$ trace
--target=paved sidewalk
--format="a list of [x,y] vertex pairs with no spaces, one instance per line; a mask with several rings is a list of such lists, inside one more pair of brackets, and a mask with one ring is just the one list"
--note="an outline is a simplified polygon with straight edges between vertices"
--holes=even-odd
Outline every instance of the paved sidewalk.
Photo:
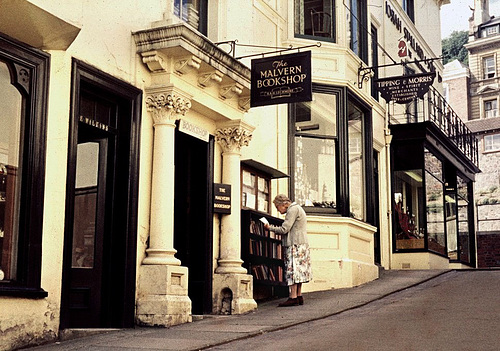
[[37,351],[46,350],[87,350],[91,351],[128,350],[202,350],[212,346],[223,344],[231,341],[286,328],[295,325],[337,314],[369,303],[394,293],[419,284],[446,273],[451,270],[421,270],[417,271],[403,270],[382,271],[379,279],[354,288],[344,289],[335,289],[327,291],[304,293],[304,305],[291,307],[277,308],[277,304],[285,299],[276,300],[260,303],[257,310],[243,315],[219,316],[204,316],[201,320],[167,328],[150,328],[140,327],[133,329],[114,330],[105,332],[100,332],[93,335],[71,340],[64,341],[28,349]]

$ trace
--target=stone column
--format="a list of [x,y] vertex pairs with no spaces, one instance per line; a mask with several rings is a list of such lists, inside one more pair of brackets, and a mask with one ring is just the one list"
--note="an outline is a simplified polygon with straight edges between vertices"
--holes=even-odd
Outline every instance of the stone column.
[[180,265],[180,261],[174,257],[176,251],[173,246],[174,220],[174,204],[175,170],[174,160],[175,154],[175,121],[184,116],[191,106],[190,100],[178,94],[174,93],[172,88],[158,92],[153,91],[146,98],[146,104],[153,117],[154,137],[150,221],[150,236],[149,247],[146,251],[147,255],[142,264],[147,264]]
[[216,139],[222,149],[222,183],[231,184],[231,206],[232,210],[230,215],[222,215],[221,223],[219,259],[214,278],[214,312],[220,312],[222,308],[222,298],[229,288],[232,294],[231,313],[243,313],[256,308],[256,304],[253,298],[253,285],[252,276],[248,274],[246,269],[242,267],[241,252],[241,200],[240,169],[241,147],[248,145],[251,139],[251,133],[255,128],[241,121],[233,121],[224,123],[216,132]]
[[188,296],[188,268],[181,266],[181,262],[174,256],[176,252],[173,246],[174,232],[174,199],[175,177],[174,161],[175,151],[175,122],[187,113],[191,105],[189,98],[181,92],[170,86],[146,90],[146,103],[148,111],[152,114],[154,125],[153,161],[151,194],[149,247],[146,251],[147,255],[139,269],[136,320],[139,325],[168,326],[191,321],[191,302]]

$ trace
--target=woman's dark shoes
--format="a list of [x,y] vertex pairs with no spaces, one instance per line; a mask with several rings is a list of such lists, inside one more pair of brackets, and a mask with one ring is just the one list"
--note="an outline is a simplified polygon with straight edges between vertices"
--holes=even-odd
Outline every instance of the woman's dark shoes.
[[304,304],[304,300],[302,296],[297,296],[298,303],[299,305],[303,305]]
[[289,298],[286,301],[279,304],[278,307],[298,306],[299,304],[299,302],[297,298]]

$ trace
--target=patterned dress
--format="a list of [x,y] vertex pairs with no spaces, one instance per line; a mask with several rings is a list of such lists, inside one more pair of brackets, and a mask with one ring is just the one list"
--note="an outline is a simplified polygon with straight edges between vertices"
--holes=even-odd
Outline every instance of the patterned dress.
[[312,280],[311,263],[310,252],[308,244],[295,244],[291,246],[285,247],[286,253],[285,258],[286,280],[288,285],[292,285],[298,283],[306,283]]

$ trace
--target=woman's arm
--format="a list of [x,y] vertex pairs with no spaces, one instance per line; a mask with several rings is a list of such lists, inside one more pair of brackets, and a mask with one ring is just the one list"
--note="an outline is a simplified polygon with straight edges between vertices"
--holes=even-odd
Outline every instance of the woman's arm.
[[284,235],[288,234],[288,233],[294,224],[299,213],[299,209],[298,206],[290,206],[287,211],[284,222],[279,226],[270,225],[266,225],[266,228],[278,234]]

